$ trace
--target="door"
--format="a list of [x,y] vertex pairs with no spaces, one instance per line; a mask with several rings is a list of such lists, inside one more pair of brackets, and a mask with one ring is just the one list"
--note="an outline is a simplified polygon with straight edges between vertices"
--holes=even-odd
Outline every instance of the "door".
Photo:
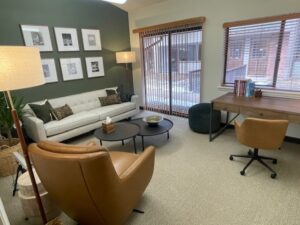
[[191,106],[200,102],[200,86],[201,64],[201,55],[202,31],[200,26],[195,27],[181,28],[150,33],[141,36],[142,50],[144,65],[145,99],[146,109],[179,116],[187,116],[188,110]]

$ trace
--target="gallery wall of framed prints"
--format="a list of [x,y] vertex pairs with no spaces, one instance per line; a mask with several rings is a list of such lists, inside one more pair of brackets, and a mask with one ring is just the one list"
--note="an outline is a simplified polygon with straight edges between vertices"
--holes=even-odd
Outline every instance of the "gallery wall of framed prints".
[[[51,39],[51,30],[48,26],[34,25],[20,25],[24,41],[25,46],[36,47],[40,49],[42,60],[42,66],[46,83],[54,83],[59,81],[56,65],[60,65],[62,81],[67,81],[84,79],[84,74],[82,64],[82,55],[83,51],[89,52],[93,51],[98,52],[102,50],[100,30],[98,29],[86,29],[84,28],[80,29],[83,43],[80,45],[78,37],[77,28],[59,27],[53,27],[52,31],[53,31],[56,42],[57,51],[56,51]],[[103,77],[105,75],[103,59],[98,53],[93,56],[89,53],[89,56],[84,56],[85,60],[87,78]],[[74,52],[79,56],[71,57],[66,57],[66,52]],[[59,53],[59,64],[56,64],[54,53]],[[43,53],[47,51],[47,57],[43,58]],[[52,57],[48,57],[51,52],[53,53]],[[80,46],[83,46],[82,52]]]

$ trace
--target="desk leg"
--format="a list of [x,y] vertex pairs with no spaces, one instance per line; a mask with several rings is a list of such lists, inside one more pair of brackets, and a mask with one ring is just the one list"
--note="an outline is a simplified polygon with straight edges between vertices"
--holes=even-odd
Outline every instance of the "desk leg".
[[213,102],[211,102],[210,113],[210,120],[209,135],[209,141],[211,142],[213,140],[212,135],[212,121],[213,107]]
[[122,140],[122,146],[124,146],[124,140]]
[[137,154],[136,143],[136,136],[134,136],[133,139],[134,148],[135,154]]
[[228,124],[229,118],[229,112],[227,110],[226,117],[226,124]]
[[212,141],[226,130],[226,129],[231,123],[233,121],[241,114],[237,114],[233,119],[229,121],[229,113],[227,110],[226,120],[226,124],[213,136],[212,137],[212,132],[211,128],[212,129],[210,125],[210,142]]
[[142,148],[144,151],[145,146],[144,148],[144,136],[141,136],[142,140]]
[[100,142],[101,147],[102,145],[102,140],[100,139],[99,138]]

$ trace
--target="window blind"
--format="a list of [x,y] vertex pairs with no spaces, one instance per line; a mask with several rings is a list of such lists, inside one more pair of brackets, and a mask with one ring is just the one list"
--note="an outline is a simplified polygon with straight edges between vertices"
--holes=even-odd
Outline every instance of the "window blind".
[[144,87],[145,93],[145,101],[146,109],[179,116],[187,116],[188,110],[191,106],[200,102],[200,92],[201,54],[202,32],[202,28],[200,23],[196,24],[194,23],[174,26],[174,23],[169,23],[173,26],[161,26],[157,29],[144,29],[139,32],[140,36],[141,49],[143,58]]
[[281,20],[277,16],[275,21],[264,22],[258,19],[254,20],[254,25],[250,21],[238,23],[239,22],[232,23],[232,28],[229,24],[224,24],[225,28],[225,53],[224,84],[232,85],[236,79],[251,79],[256,82],[256,85],[266,88],[271,88],[283,90],[300,91],[300,14],[299,17],[290,19],[285,17]]

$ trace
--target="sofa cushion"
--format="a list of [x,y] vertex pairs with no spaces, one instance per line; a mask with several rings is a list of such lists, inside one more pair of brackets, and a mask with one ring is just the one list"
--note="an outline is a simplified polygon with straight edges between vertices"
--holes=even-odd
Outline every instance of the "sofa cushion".
[[48,101],[49,100],[44,100],[46,101],[42,104],[29,104],[29,105],[33,111],[35,115],[45,123],[46,123],[52,120],[51,113],[51,112],[53,109],[51,105]]
[[78,113],[77,113],[58,121],[52,121],[48,123],[47,122],[44,126],[46,133],[47,136],[51,136],[62,133],[66,131],[74,129],[83,126],[99,121],[99,115],[86,111]]
[[73,112],[71,108],[70,108],[68,104],[63,105],[65,106],[58,107],[52,110],[52,113],[54,117],[56,120],[60,120],[69,116],[73,115]]
[[94,114],[100,116],[100,120],[105,120],[107,116],[111,117],[116,116],[129,111],[135,110],[136,106],[135,103],[129,102],[125,102],[127,103],[123,103],[114,105],[105,106],[89,111],[89,112]]
[[118,104],[122,103],[119,95],[117,94],[113,94],[115,95],[110,95],[103,97],[99,97],[100,102],[101,104],[101,106],[105,106],[109,105]]

